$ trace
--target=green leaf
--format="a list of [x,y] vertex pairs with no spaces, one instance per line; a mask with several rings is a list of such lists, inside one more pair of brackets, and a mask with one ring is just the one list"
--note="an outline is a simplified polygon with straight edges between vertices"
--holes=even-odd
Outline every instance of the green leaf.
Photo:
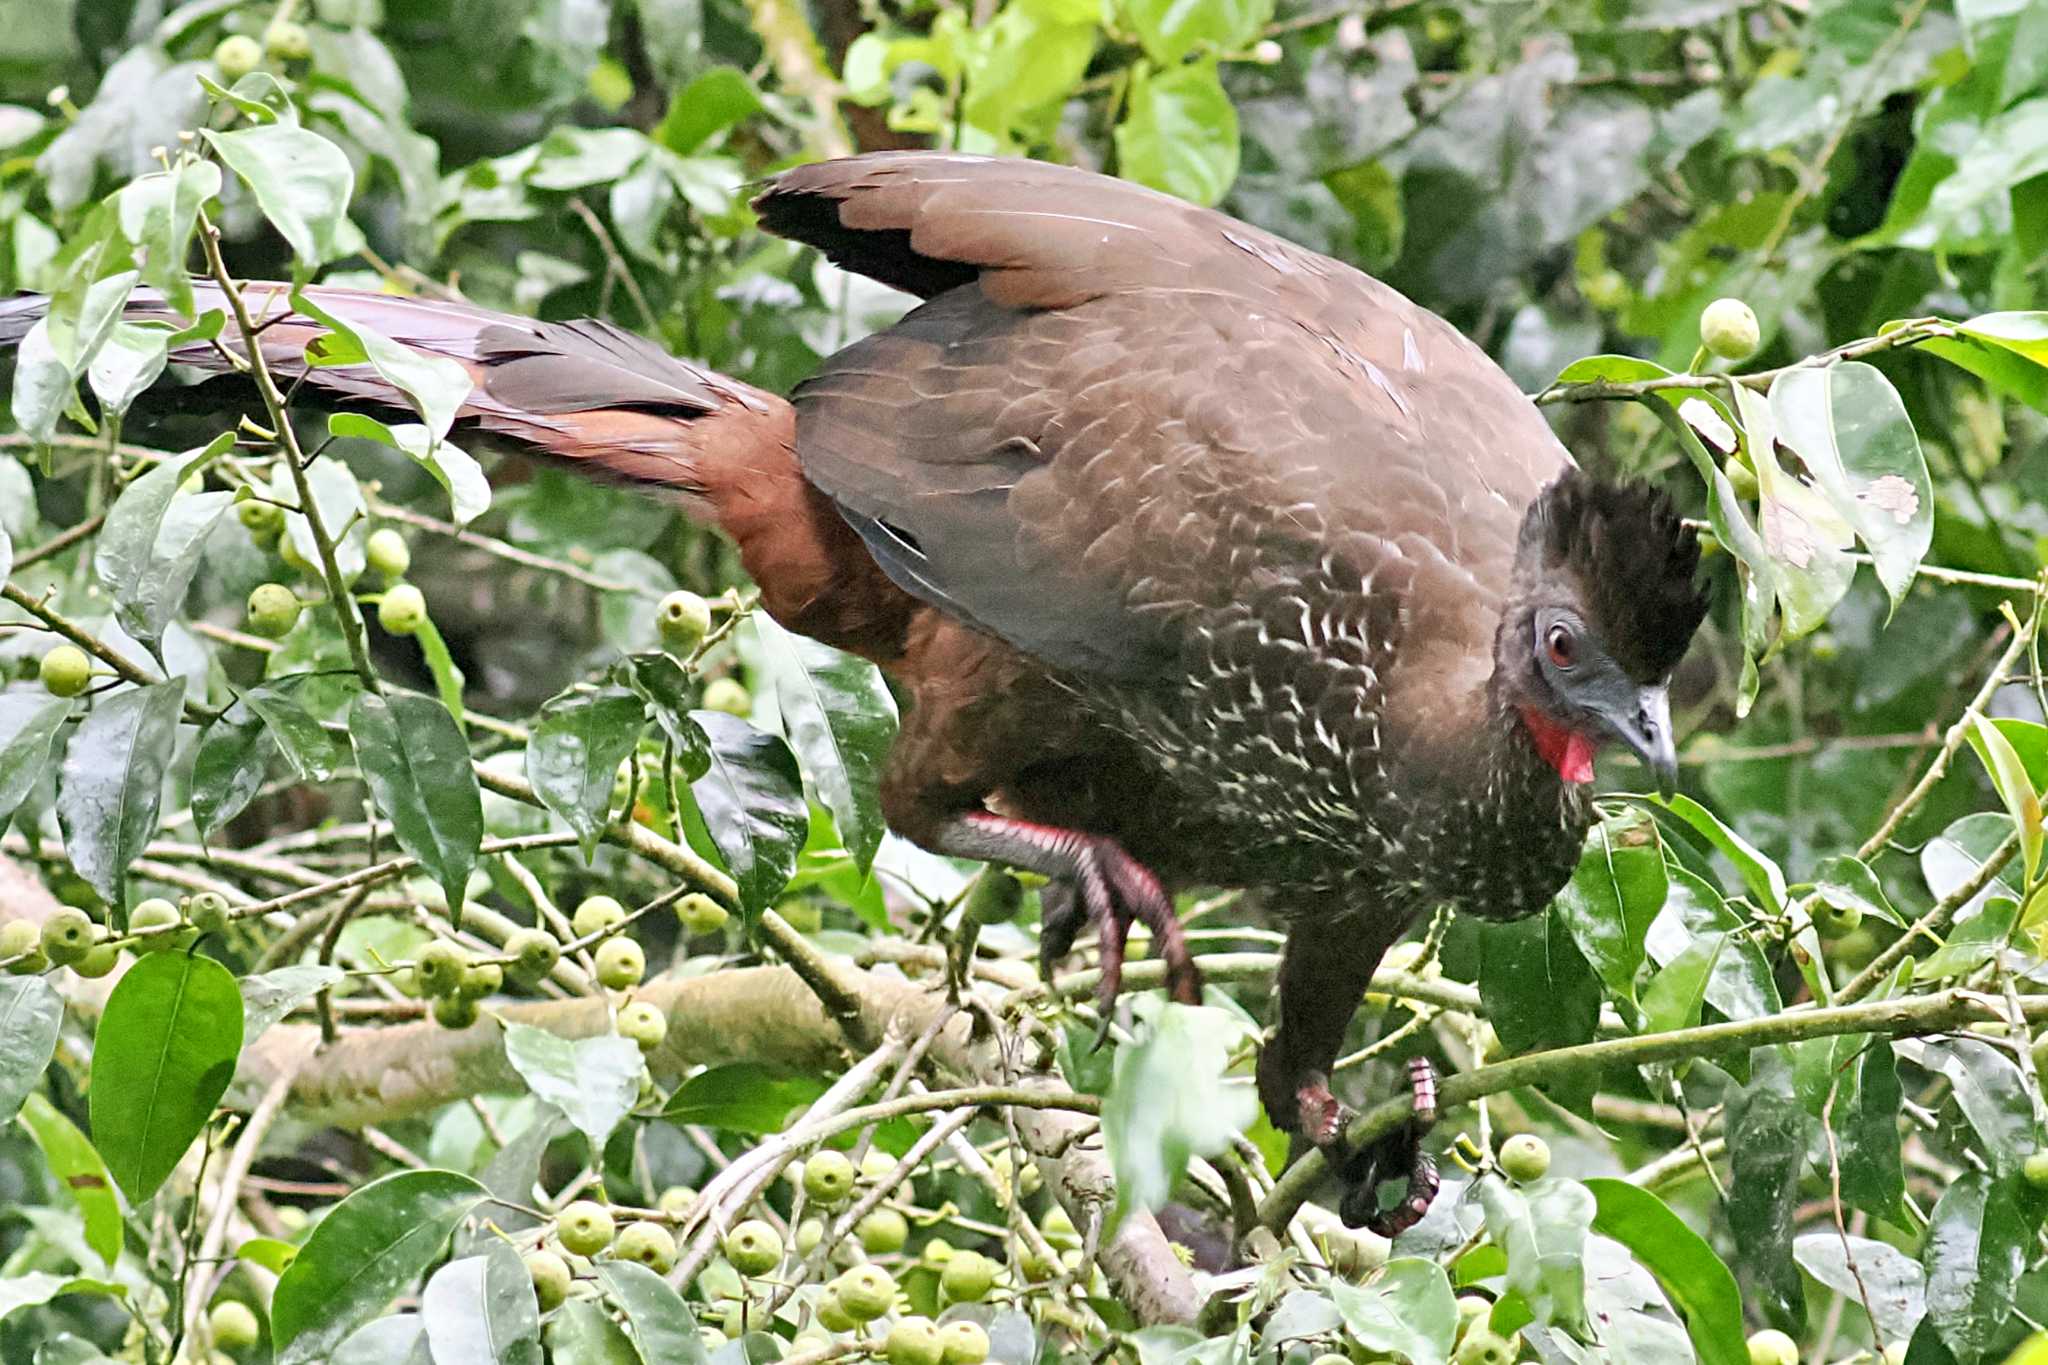
[[777,699],[784,731],[862,876],[866,875],[885,832],[879,801],[880,773],[898,729],[898,709],[879,670],[868,661],[786,631],[762,613],[752,618],[775,671]]
[[1791,1252],[1800,1177],[1812,1121],[1792,1092],[1788,1068],[1776,1054],[1760,1049],[1753,1064],[1757,1075],[1748,1087],[1731,1092],[1728,1102],[1727,1145],[1732,1168],[1727,1203],[1728,1221],[1744,1253],[1740,1262],[1774,1316],[1786,1324],[1804,1324],[1805,1305],[1803,1288]]
[[0,691],[0,830],[4,830],[8,821],[36,786],[48,759],[55,738],[72,711],[72,700],[24,691]]
[[336,743],[323,726],[293,698],[292,693],[304,675],[296,678],[274,680],[244,692],[239,702],[264,720],[279,749],[301,781],[324,781],[332,777],[341,757]]
[[703,1365],[707,1358],[691,1311],[674,1288],[651,1270],[634,1262],[607,1260],[596,1263],[597,1274],[608,1296],[618,1303],[625,1313],[627,1326],[642,1359],[652,1365]]
[[1476,1195],[1485,1211],[1487,1235],[1507,1254],[1506,1286],[1523,1298],[1537,1325],[1556,1323],[1577,1334],[1584,1328],[1584,1260],[1586,1239],[1596,1212],[1595,1199],[1579,1182],[1552,1176],[1515,1189],[1491,1174],[1475,1182]]
[[343,1340],[324,1365],[395,1365],[398,1361],[408,1365],[427,1365],[426,1346],[423,1324],[416,1313],[397,1313],[369,1322]]
[[1584,1182],[1597,1204],[1591,1229],[1622,1244],[1652,1273],[1685,1319],[1688,1333],[1703,1365],[1749,1365],[1739,1289],[1732,1273],[1709,1245],[1654,1194],[1622,1180],[1602,1178]]
[[346,215],[354,183],[354,173],[346,155],[333,142],[302,128],[279,123],[220,132],[205,128],[200,131],[227,167],[249,186],[260,210],[290,245],[302,268],[309,270],[361,249],[364,240]]
[[[1948,338],[1929,338],[1914,348],[1937,356],[1982,379],[1992,390],[2048,413],[2048,363],[2028,353],[2029,334],[2035,327],[2048,325],[2035,321],[2044,315],[2036,313],[1991,314],[1959,326],[1959,335]],[[2021,345],[2016,347],[2000,331],[2014,330]],[[1893,323],[1884,328],[1888,331],[1904,323]],[[1988,333],[1980,325],[1990,322]]]
[[[1714,886],[1681,867],[1667,864],[1669,883],[1665,914],[1674,914],[1693,938],[1714,937],[1724,944],[1715,960],[1705,991],[1705,1002],[1730,1020],[1759,1018],[1777,1013],[1783,1007],[1771,964],[1743,918],[1725,903]],[[1746,1056],[1739,1063],[1746,1067]]]
[[94,572],[114,601],[121,626],[156,654],[163,633],[183,604],[185,593],[197,569],[206,534],[234,499],[229,492],[181,493],[183,481],[233,444],[231,432],[205,447],[162,462],[127,485],[109,510],[94,551]]
[[100,700],[70,738],[60,770],[57,807],[66,842],[66,853],[76,870],[110,906],[123,905],[121,889],[126,870],[156,831],[165,776],[171,762],[184,699],[183,681],[175,680],[119,692]]
[[601,1154],[610,1135],[637,1100],[643,1060],[637,1044],[616,1035],[601,1035],[572,1041],[542,1029],[516,1023],[506,1023],[504,1038],[506,1058],[536,1096],[557,1108],[588,1138],[593,1154]]
[[1275,12],[1272,0],[1120,0],[1119,6],[1150,57],[1161,66],[1171,66],[1202,45],[1227,53],[1250,47]]
[[39,1082],[53,1057],[63,1018],[63,1001],[49,981],[40,975],[0,977],[0,1124],[12,1118]]
[[662,1116],[678,1124],[696,1124],[740,1134],[756,1136],[782,1131],[793,1112],[816,1100],[826,1089],[825,1083],[812,1075],[779,1071],[755,1063],[741,1062],[712,1067],[689,1078],[672,1094]]
[[1843,1198],[1878,1217],[1905,1225],[1901,1212],[1904,1184],[1899,1127],[1904,1102],[1891,1041],[1881,1037],[1870,1039],[1852,1068],[1831,1112]]
[[[477,461],[454,443],[435,435],[429,426],[413,423],[392,426],[360,413],[334,413],[329,416],[330,435],[371,439],[407,455],[430,473],[449,495],[454,522],[464,526],[490,508],[493,490]],[[448,407],[445,415],[450,424],[468,390],[469,376],[454,362],[418,353],[410,353],[419,361],[434,361],[454,366],[464,387],[462,393],[447,403],[448,391],[429,390],[422,381],[421,391],[437,395],[433,400]],[[415,399],[416,406],[423,406],[427,399]],[[444,415],[436,408],[436,421]]]
[[1917,1262],[1887,1243],[1830,1230],[1801,1235],[1795,1242],[1795,1256],[1800,1267],[1819,1282],[1860,1306],[1867,1298],[1880,1341],[1908,1340],[1925,1314],[1925,1273]]
[[705,70],[673,98],[667,112],[653,134],[655,140],[669,150],[686,156],[716,135],[763,110],[762,98],[749,77],[737,67],[716,64]]
[[1333,1277],[1326,1289],[1351,1338],[1366,1349],[1402,1356],[1416,1365],[1443,1365],[1449,1358],[1458,1325],[1456,1300],[1444,1270],[1432,1261],[1416,1257],[1390,1259],[1372,1279],[1357,1288]]
[[106,1164],[82,1131],[41,1094],[31,1094],[22,1109],[19,1119],[42,1151],[56,1183],[69,1194],[78,1207],[83,1224],[86,1244],[111,1268],[119,1257],[123,1240],[123,1217]]
[[1244,1018],[1221,1009],[1157,1001],[1157,1011],[1137,1041],[1118,1047],[1110,1089],[1103,1102],[1102,1127],[1115,1175],[1116,1203],[1113,1222],[1132,1209],[1151,1211],[1164,1205],[1192,1157],[1214,1155],[1250,1125],[1259,1108],[1250,1087],[1228,1078],[1231,1053],[1245,1038]]
[[155,953],[134,962],[112,991],[95,1033],[88,1112],[94,1143],[131,1204],[141,1204],[156,1191],[206,1125],[231,1080],[243,1041],[243,1010],[233,975],[214,960],[182,953]]
[[519,1256],[506,1241],[494,1238],[484,1242],[482,1254],[465,1257],[443,1266],[428,1281],[421,1296],[420,1314],[435,1365],[541,1365],[540,1316],[533,1283]]
[[543,803],[577,834],[588,861],[607,826],[613,787],[619,766],[637,747],[645,719],[645,703],[630,692],[617,688],[592,695],[570,694],[546,704],[533,730],[525,754],[526,775]]
[[1950,1082],[1958,1106],[1976,1134],[1994,1175],[2002,1177],[2018,1173],[2026,1160],[2040,1145],[2032,1094],[2018,1065],[2002,1050],[1985,1041],[1964,1034],[1949,1038],[1901,1041],[1897,1050],[1927,1069],[1941,1072]]
[[1782,913],[1785,906],[1785,878],[1777,864],[1704,807],[1681,793],[1658,804],[1706,838],[1711,845],[1734,865],[1751,894],[1774,913]]
[[1980,910],[1954,926],[1942,946],[1915,965],[1912,975],[1915,981],[1941,980],[1967,976],[1995,960],[2003,953],[2011,939],[2019,911],[2018,902],[2006,896],[1993,896],[1984,901]]
[[278,1281],[272,1302],[271,1332],[278,1365],[307,1365],[325,1358],[356,1329],[382,1313],[395,1297],[411,1290],[420,1275],[440,1257],[450,1234],[487,1196],[483,1187],[469,1177],[449,1170],[404,1170],[369,1183],[347,1196],[314,1228],[297,1257]]
[[88,383],[105,413],[125,414],[138,396],[156,382],[166,365],[173,329],[162,323],[133,323],[117,322],[87,368]]
[[676,752],[676,761],[684,779],[693,782],[704,776],[710,766],[709,741],[703,729],[688,716],[694,690],[688,673],[675,659],[663,652],[652,651],[627,655],[612,671],[613,680],[629,688],[647,702],[655,719]]
[[1560,916],[1590,966],[1597,972],[1614,999],[1632,1004],[1636,999],[1636,977],[1644,961],[1647,932],[1664,904],[1669,885],[1654,823],[1636,812],[1603,820],[1591,831],[1570,881],[1558,894],[1553,912]]
[[275,745],[263,720],[238,701],[228,712],[206,729],[194,761],[192,780],[192,805],[195,825],[203,840],[240,813],[262,786]]
[[1644,992],[1642,1001],[1643,1033],[1656,1033],[1697,1026],[1700,1021],[1709,982],[1731,935],[1715,934],[1696,938],[1654,976]]
[[1120,174],[1128,178],[1203,206],[1218,204],[1237,176],[1240,154],[1240,129],[1236,110],[1218,78],[1215,60],[1211,59],[1156,72],[1140,64],[1128,90],[1125,116],[1114,132]]
[[1815,891],[1825,903],[1837,908],[1853,908],[1865,915],[1881,919],[1900,928],[1906,927],[1904,917],[1891,905],[1876,874],[1865,863],[1850,855],[1836,855],[1823,860],[1815,874]]
[[1895,606],[1902,599],[1930,545],[1933,531],[1933,491],[1922,450],[1902,399],[1880,370],[1857,361],[1787,370],[1772,384],[1768,401],[1782,440],[1800,457],[1821,493],[1870,550],[1878,576]]
[[118,1297],[126,1293],[124,1286],[100,1280],[30,1271],[13,1273],[0,1280],[0,1322],[19,1309],[41,1305],[62,1294],[85,1293]]
[[[1517,921],[1479,924],[1480,959],[1478,983],[1484,1011],[1508,1052],[1515,1054],[1592,1041],[1598,1024],[1601,996],[1599,981],[1573,941],[1561,915],[1553,910]],[[1596,1077],[1579,1075],[1557,1078],[1544,1091],[1568,1107],[1589,1099]]]
[[75,383],[122,319],[124,306],[137,280],[137,272],[127,271],[95,280],[86,287],[76,311],[65,309],[63,295],[53,299],[50,311],[30,328],[18,346],[11,401],[12,414],[20,429],[38,443],[47,442],[54,433],[59,417],[77,404]]
[[437,700],[409,693],[380,697],[363,692],[351,707],[351,733],[359,763],[378,808],[391,820],[398,844],[441,884],[452,912],[464,902],[467,877],[474,867],[483,835],[481,798],[466,742],[445,708]]
[[570,1299],[551,1316],[547,1336],[548,1349],[554,1365],[644,1365],[643,1358],[623,1330],[615,1323],[602,1305],[595,1299]]
[[[323,455],[313,459],[305,470],[313,501],[335,547],[336,561],[345,582],[353,582],[366,568],[367,512],[359,483],[351,470],[337,459]],[[300,556],[309,564],[320,565],[321,558],[309,524],[301,511],[287,512],[284,531]],[[300,507],[296,487],[288,469],[280,465],[272,471],[271,499],[288,508]]]
[[2018,830],[2025,884],[2032,886],[2041,862],[2044,836],[2042,798],[2025,764],[2004,731],[1981,714],[1972,713],[1968,738]]
[[344,978],[346,974],[341,968],[327,964],[305,963],[285,966],[265,973],[248,975],[239,980],[239,990],[243,1004],[245,1045],[253,1041],[292,1010]]
[[1932,1213],[1923,1246],[1928,1319],[1960,1365],[1975,1365],[1986,1358],[2000,1340],[2013,1308],[2016,1289],[2031,1235],[2022,1208],[2017,1178],[1995,1179],[1967,1169],[1948,1185]]
[[467,726],[464,714],[463,695],[466,679],[432,618],[428,616],[422,619],[413,636],[421,651],[421,656],[435,682],[436,693],[460,732],[467,735]]
[[699,710],[689,716],[710,740],[710,763],[705,773],[690,786],[709,834],[739,889],[739,901],[749,929],[788,883],[808,833],[809,819],[796,758],[782,738],[764,733],[731,715]]
[[[1854,562],[1847,557],[1855,539],[1850,521],[1817,490],[1785,472],[1777,458],[1776,407],[1747,386],[1736,385],[1735,392],[1744,438],[1759,484],[1759,514],[1764,545],[1774,562],[1783,639],[1799,639],[1820,626],[1847,592],[1854,575]],[[1786,416],[1802,414],[1805,409],[1793,406]]]
[[220,193],[222,178],[219,167],[209,161],[191,160],[165,171],[142,175],[125,186],[116,196],[117,214],[123,236],[143,249],[141,280],[162,290],[171,309],[187,318],[195,315],[195,304],[186,262],[200,207]]

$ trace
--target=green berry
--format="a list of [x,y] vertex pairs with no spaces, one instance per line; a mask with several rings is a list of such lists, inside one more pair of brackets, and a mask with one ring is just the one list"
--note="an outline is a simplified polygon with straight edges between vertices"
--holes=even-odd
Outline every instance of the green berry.
[[884,1357],[888,1365],[943,1365],[946,1347],[937,1327],[926,1317],[906,1317],[893,1324],[884,1342]]
[[423,995],[435,997],[451,997],[459,991],[464,973],[469,964],[467,954],[451,941],[437,939],[427,944],[419,951],[413,966],[414,981]]
[[548,1312],[559,1306],[567,1297],[573,1282],[572,1272],[566,1261],[554,1252],[541,1248],[536,1248],[524,1254],[523,1260],[532,1282],[541,1312]]
[[113,943],[104,941],[95,944],[82,959],[71,964],[71,970],[80,977],[91,979],[102,978],[112,971],[119,958],[119,950]]
[[394,583],[403,578],[411,563],[409,544],[397,530],[387,527],[370,533],[366,545],[367,567],[389,583]]
[[82,649],[70,644],[63,644],[51,649],[42,657],[39,667],[40,680],[48,691],[59,697],[74,697],[83,692],[89,684],[91,676],[91,661]]
[[847,1312],[834,1288],[828,1287],[820,1296],[815,1305],[817,1323],[831,1333],[845,1333],[857,1329],[860,1323]]
[[607,940],[598,947],[595,956],[596,971],[600,983],[608,989],[621,990],[629,989],[641,982],[645,971],[645,957],[640,945],[630,937],[618,936]]
[[729,714],[743,719],[752,714],[752,695],[742,683],[730,678],[720,678],[712,681],[705,687],[701,702],[702,709]]
[[1517,1345],[1482,1326],[1475,1325],[1459,1343],[1453,1359],[1455,1365],[1512,1365],[1519,1351]]
[[1081,1239],[1077,1229],[1063,1206],[1053,1203],[1040,1222],[1040,1228],[1049,1244],[1062,1250],[1075,1249],[1081,1247]]
[[724,1336],[729,1340],[736,1340],[750,1330],[765,1331],[769,1324],[766,1305],[741,1299],[730,1299],[720,1302],[721,1325]]
[[860,1219],[856,1232],[864,1251],[871,1255],[887,1255],[900,1251],[907,1241],[909,1233],[907,1220],[901,1213],[891,1209],[879,1208]]
[[726,924],[730,914],[724,907],[707,895],[700,893],[693,893],[683,897],[676,903],[675,910],[680,926],[685,934],[694,937],[716,932]]
[[856,1175],[852,1162],[842,1152],[822,1149],[805,1162],[803,1173],[804,1192],[812,1202],[829,1209],[843,1204],[853,1191]]
[[1506,1140],[1500,1149],[1499,1162],[1501,1169],[1510,1179],[1524,1183],[1542,1179],[1549,1169],[1551,1157],[1549,1147],[1543,1139],[1532,1134],[1517,1134]]
[[2029,1155],[2023,1165],[2023,1176],[2032,1187],[2048,1189],[2048,1150],[2040,1150]]
[[1744,361],[1756,352],[1760,344],[1760,325],[1752,309],[1740,299],[1722,298],[1711,303],[1703,310],[1700,320],[1700,334],[1703,345],[1715,356],[1731,361]]
[[255,39],[246,35],[232,35],[221,39],[213,52],[213,62],[223,78],[230,84],[255,70],[263,59],[263,48]]
[[1853,904],[1836,904],[1821,902],[1813,908],[1813,921],[1816,932],[1821,939],[1835,941],[1845,939],[1860,927],[1863,916],[1860,908]]
[[290,588],[278,582],[265,582],[254,589],[247,601],[245,623],[250,633],[267,639],[279,639],[289,633],[298,622],[302,608],[300,600]]
[[1006,870],[986,867],[978,877],[967,895],[963,912],[965,921],[986,926],[1007,922],[1015,918],[1022,905],[1023,888],[1017,878]]
[[852,1267],[833,1282],[833,1291],[847,1314],[857,1322],[868,1322],[884,1316],[893,1309],[897,1288],[894,1278],[878,1266],[868,1264]]
[[304,25],[294,22],[274,23],[266,30],[265,44],[268,54],[281,61],[304,60],[311,52],[310,34]]
[[772,1225],[756,1218],[741,1222],[728,1232],[723,1240],[723,1250],[726,1258],[739,1273],[751,1276],[769,1273],[780,1264],[783,1254],[783,1246],[780,1236]]
[[993,1290],[997,1277],[997,1265],[985,1255],[971,1251],[960,1251],[954,1253],[945,1263],[941,1276],[941,1289],[950,1302],[981,1302]]
[[711,624],[710,608],[703,598],[692,592],[679,590],[663,596],[656,608],[656,625],[664,649],[674,655],[685,656],[693,652],[708,634]]
[[8,969],[12,975],[25,975],[39,973],[49,965],[41,947],[41,932],[39,924],[26,919],[14,919],[0,926],[0,960],[18,959]]
[[1764,1329],[1748,1338],[1747,1346],[1751,1365],[1799,1365],[1799,1353],[1796,1343],[1784,1332],[1773,1329]]
[[450,1029],[464,1029],[475,1023],[478,1017],[477,1001],[467,996],[458,994],[438,997],[433,1002],[431,1012],[437,1024]]
[[428,619],[424,594],[416,587],[407,583],[400,583],[386,589],[378,605],[378,620],[383,629],[392,635],[407,636],[415,634]]
[[650,1051],[660,1046],[667,1032],[667,1017],[654,1005],[645,1001],[635,1001],[619,1010],[617,1025],[619,1034],[633,1041],[644,1051]]
[[613,1253],[616,1258],[636,1262],[659,1274],[665,1274],[676,1264],[677,1248],[673,1235],[660,1223],[642,1221],[629,1224],[619,1235]]
[[50,963],[60,966],[69,966],[84,959],[98,941],[99,926],[81,910],[65,906],[46,919],[40,933],[40,949]]
[[558,1212],[556,1223],[557,1237],[565,1248],[575,1255],[594,1256],[612,1244],[615,1233],[614,1219],[608,1209],[593,1201],[579,1199]]
[[943,1347],[944,1365],[978,1365],[989,1356],[990,1343],[985,1329],[978,1323],[965,1319],[956,1319],[940,1326],[938,1330]]
[[236,511],[238,520],[256,539],[274,539],[282,530],[285,515],[283,509],[272,503],[251,498],[237,502]]
[[1309,1365],[1352,1365],[1350,1357],[1340,1353],[1330,1352],[1315,1356]]
[[230,1352],[239,1352],[256,1345],[260,1337],[260,1327],[257,1317],[247,1304],[235,1300],[223,1300],[212,1307],[209,1316],[209,1333],[215,1347]]
[[469,962],[465,965],[457,987],[457,993],[466,999],[479,1000],[496,993],[502,989],[504,979],[502,967],[496,963]]
[[599,894],[588,897],[579,904],[572,918],[572,929],[578,938],[588,938],[624,921],[626,917],[626,910],[618,900],[608,895]]
[[1760,486],[1756,475],[1751,466],[1738,456],[1730,454],[1722,463],[1722,471],[1728,480],[1733,492],[1738,499],[1749,501],[1758,498]]
[[934,1267],[943,1267],[956,1253],[955,1248],[943,1238],[935,1236],[929,1239],[920,1250],[920,1260],[927,1265]]
[[[130,912],[128,922],[130,933],[176,925],[182,922],[182,917],[175,904],[164,898],[150,898],[138,903]],[[137,939],[133,948],[138,954],[159,951],[179,946],[180,934],[156,933]]]
[[230,922],[230,908],[225,898],[217,892],[199,892],[187,898],[184,905],[184,916],[200,934],[217,934],[225,932]]
[[670,1186],[662,1191],[657,1202],[657,1206],[663,1214],[672,1219],[680,1219],[686,1215],[694,1203],[697,1196],[694,1190],[686,1186]]
[[808,1256],[823,1240],[825,1229],[823,1220],[815,1218],[809,1218],[802,1221],[798,1227],[794,1236],[794,1246],[799,1256]]
[[547,977],[560,960],[560,945],[552,934],[542,928],[525,928],[517,931],[508,937],[503,945],[506,955],[513,959],[506,971],[516,983],[530,986]]

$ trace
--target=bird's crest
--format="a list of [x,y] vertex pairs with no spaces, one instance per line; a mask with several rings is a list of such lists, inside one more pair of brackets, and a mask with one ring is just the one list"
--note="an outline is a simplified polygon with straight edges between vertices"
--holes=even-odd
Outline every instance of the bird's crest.
[[1545,573],[1568,572],[1614,660],[1633,678],[1646,682],[1666,677],[1683,656],[1707,610],[1708,596],[1694,581],[1700,555],[1696,532],[1683,524],[1666,493],[1649,485],[1607,483],[1575,469],[1551,484],[1529,508],[1520,534],[1524,558],[1539,548]]

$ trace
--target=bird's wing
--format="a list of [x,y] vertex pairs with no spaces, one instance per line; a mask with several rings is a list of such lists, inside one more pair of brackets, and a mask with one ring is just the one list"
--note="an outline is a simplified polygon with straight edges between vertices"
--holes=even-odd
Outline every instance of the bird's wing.
[[1049,662],[1090,675],[1141,676],[1172,658],[1199,612],[1325,564],[1403,602],[1408,634],[1483,658],[1523,507],[1570,460],[1536,411],[1491,360],[1443,321],[1368,276],[1226,217],[1123,182],[1043,163],[895,152],[798,168],[777,179],[756,203],[767,228],[817,246],[842,265],[929,299],[900,324],[835,356],[798,391],[798,452],[807,476],[839,504],[889,575],[905,589]]

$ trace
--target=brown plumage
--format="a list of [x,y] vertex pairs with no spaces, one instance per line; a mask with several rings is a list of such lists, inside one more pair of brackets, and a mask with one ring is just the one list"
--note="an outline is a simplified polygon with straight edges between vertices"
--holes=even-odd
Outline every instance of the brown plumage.
[[[1359,272],[1210,211],[1076,169],[939,154],[887,153],[789,170],[755,201],[763,226],[926,301],[895,326],[835,354],[787,402],[676,359],[605,323],[535,324],[462,305],[317,289],[322,308],[467,366],[478,385],[461,418],[544,454],[685,498],[736,540],[768,610],[786,625],[875,660],[912,701],[883,785],[884,812],[897,830],[939,851],[1003,860],[1050,874],[1044,937],[1048,967],[1090,918],[1101,927],[1105,998],[1114,996],[1128,924],[1148,923],[1183,1000],[1197,987],[1167,892],[1196,883],[1260,887],[1293,927],[1279,977],[1280,1029],[1260,1060],[1260,1091],[1276,1123],[1328,1143],[1342,1120],[1325,1078],[1373,966],[1419,911],[1442,902],[1493,918],[1540,910],[1570,872],[1588,819],[1582,785],[1595,744],[1620,738],[1668,777],[1672,751],[1660,687],[1701,619],[1693,542],[1657,496],[1587,480],[1506,375],[1448,324]],[[263,333],[273,365],[296,375],[318,323],[286,316]],[[366,367],[312,370],[311,385],[389,405],[394,397]],[[219,356],[195,346],[175,358],[219,368]]]

